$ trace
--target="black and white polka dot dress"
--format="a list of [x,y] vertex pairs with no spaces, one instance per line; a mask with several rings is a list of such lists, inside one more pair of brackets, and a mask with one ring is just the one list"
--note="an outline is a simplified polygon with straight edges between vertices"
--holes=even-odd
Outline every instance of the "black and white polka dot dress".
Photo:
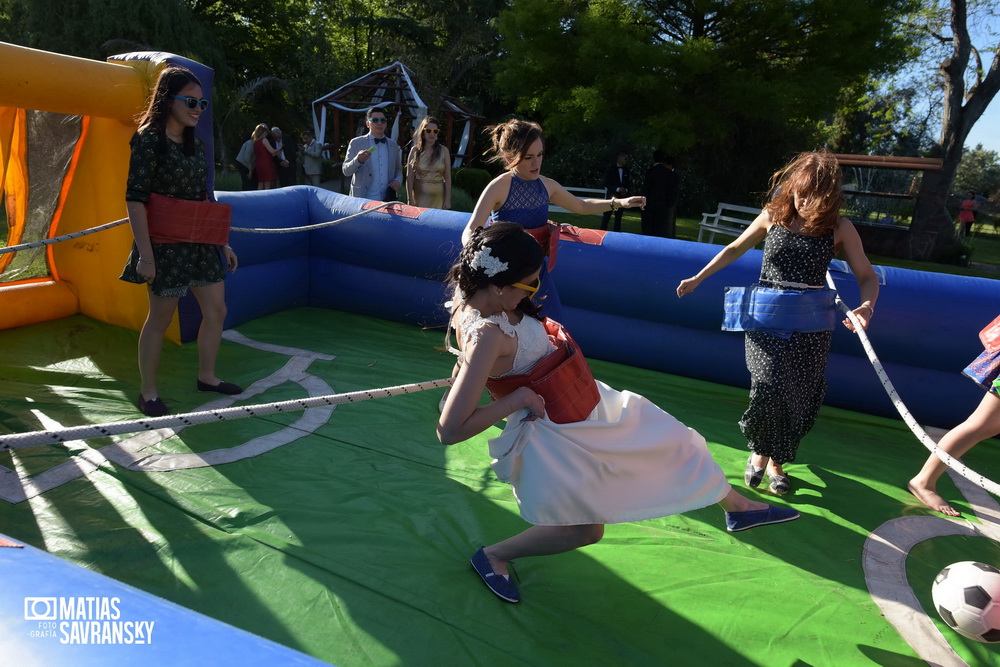
[[[826,389],[825,370],[833,332],[793,333],[789,339],[762,332],[747,332],[745,343],[746,365],[751,374],[750,403],[740,422],[740,428],[753,452],[771,458],[778,464],[794,461],[800,441],[815,423]],[[825,284],[825,272],[834,255],[834,233],[818,236],[805,236],[773,224],[766,237],[760,280],[763,286],[776,286],[772,282],[791,282],[817,286]]]

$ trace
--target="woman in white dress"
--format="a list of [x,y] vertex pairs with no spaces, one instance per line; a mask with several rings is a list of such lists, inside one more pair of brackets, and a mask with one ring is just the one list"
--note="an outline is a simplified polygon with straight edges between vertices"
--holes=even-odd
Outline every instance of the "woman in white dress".
[[[511,484],[523,518],[534,525],[518,535],[480,549],[472,558],[473,567],[494,594],[507,602],[517,602],[521,596],[508,574],[507,563],[516,558],[560,553],[600,541],[606,524],[657,518],[719,503],[725,511],[727,529],[731,532],[798,519],[798,512],[749,500],[735,492],[709,453],[704,438],[638,394],[617,391],[593,379],[574,343],[563,344],[554,333],[565,334],[557,323],[539,321],[531,296],[537,291],[543,254],[536,241],[516,223],[498,223],[475,231],[448,276],[454,291],[451,325],[457,333],[459,368],[438,424],[437,437],[446,445],[462,442],[506,418],[504,433],[489,442],[493,468],[500,479]],[[539,382],[529,383],[557,358],[566,360]],[[489,389],[495,401],[479,406],[483,388]]]

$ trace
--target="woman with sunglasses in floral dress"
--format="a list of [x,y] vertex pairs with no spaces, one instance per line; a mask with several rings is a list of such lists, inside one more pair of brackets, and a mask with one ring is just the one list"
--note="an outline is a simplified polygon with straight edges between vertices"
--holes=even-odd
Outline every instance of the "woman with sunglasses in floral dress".
[[439,141],[439,123],[435,117],[427,116],[420,123],[414,145],[409,154],[407,162],[407,200],[409,204],[424,208],[451,209],[451,161],[449,149]]
[[206,197],[208,171],[203,142],[195,136],[194,129],[208,104],[199,81],[189,70],[169,66],[161,72],[148,105],[139,122],[139,128],[131,140],[131,154],[126,194],[127,209],[135,243],[120,279],[129,282],[147,285],[149,311],[139,337],[138,358],[141,381],[138,407],[146,416],[162,416],[169,412],[158,393],[157,376],[164,335],[173,317],[179,299],[191,289],[198,301],[202,315],[198,338],[199,365],[196,389],[237,395],[242,389],[215,376],[215,364],[226,312],[223,282],[226,270],[235,271],[238,264],[236,255],[228,245],[218,246],[205,243],[158,243],[151,239],[147,215],[147,203],[153,194],[185,200],[202,200]]

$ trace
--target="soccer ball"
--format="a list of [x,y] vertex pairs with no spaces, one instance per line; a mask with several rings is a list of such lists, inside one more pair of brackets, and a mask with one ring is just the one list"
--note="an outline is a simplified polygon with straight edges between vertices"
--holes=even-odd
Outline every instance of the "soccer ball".
[[946,624],[960,634],[976,641],[990,643],[1000,642],[1000,569],[983,563],[964,561],[946,566],[935,578],[932,588],[932,600],[939,614]]

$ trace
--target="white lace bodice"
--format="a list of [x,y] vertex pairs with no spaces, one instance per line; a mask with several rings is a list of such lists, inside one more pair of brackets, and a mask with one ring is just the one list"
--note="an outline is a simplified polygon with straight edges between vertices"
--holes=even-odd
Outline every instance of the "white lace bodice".
[[[456,325],[462,336],[461,347],[463,351],[468,349],[479,337],[483,328],[489,324],[495,324],[504,334],[517,338],[517,348],[511,371],[500,376],[526,373],[540,360],[555,349],[550,340],[541,322],[531,317],[525,316],[516,324],[512,324],[504,313],[484,318],[478,310],[471,308],[463,308],[456,316]],[[452,351],[461,354],[456,349]]]

